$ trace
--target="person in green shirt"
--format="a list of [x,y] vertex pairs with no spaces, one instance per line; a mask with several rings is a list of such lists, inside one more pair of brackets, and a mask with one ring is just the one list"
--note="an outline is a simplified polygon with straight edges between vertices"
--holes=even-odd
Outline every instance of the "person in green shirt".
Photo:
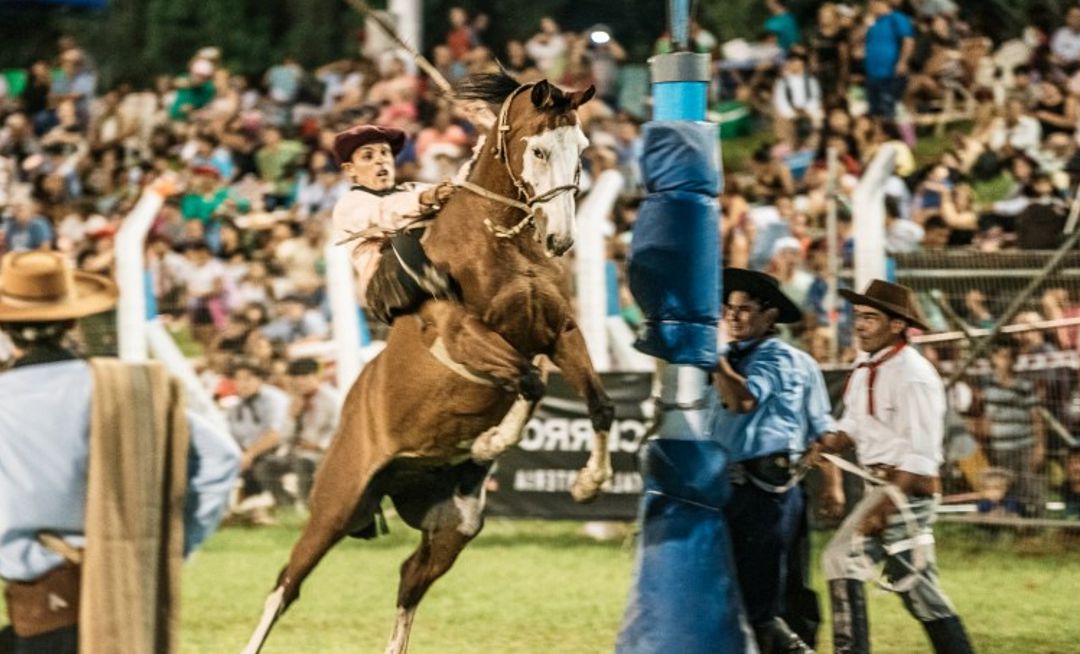
[[228,197],[229,192],[227,187],[220,185],[220,176],[215,168],[208,166],[197,166],[192,169],[193,178],[188,192],[182,196],[180,204],[181,214],[185,220],[197,219],[205,223],[209,222],[215,213]]
[[801,34],[797,23],[787,6],[787,0],[767,0],[768,9],[772,15],[765,23],[765,30],[777,36],[779,46],[786,52],[793,46],[801,42]]
[[262,130],[262,147],[255,152],[255,163],[260,179],[270,187],[265,196],[266,209],[271,211],[279,207],[286,207],[290,204],[293,182],[293,170],[304,154],[304,147],[300,142],[284,139],[280,127],[268,126]]
[[214,67],[212,63],[204,59],[197,59],[191,64],[188,76],[177,79],[177,91],[175,99],[169,110],[169,119],[181,121],[187,120],[191,113],[208,105],[215,98],[216,90],[212,80],[214,71]]

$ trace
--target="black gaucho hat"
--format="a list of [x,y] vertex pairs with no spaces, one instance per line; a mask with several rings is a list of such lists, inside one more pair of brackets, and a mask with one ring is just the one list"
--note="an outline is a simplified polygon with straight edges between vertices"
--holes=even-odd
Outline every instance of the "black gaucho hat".
[[783,324],[800,322],[803,316],[802,312],[798,306],[784,294],[777,279],[765,273],[746,269],[728,267],[723,270],[723,295],[725,302],[732,291],[740,291],[745,292],[761,304],[763,308],[774,308],[778,310],[779,314],[776,322]]

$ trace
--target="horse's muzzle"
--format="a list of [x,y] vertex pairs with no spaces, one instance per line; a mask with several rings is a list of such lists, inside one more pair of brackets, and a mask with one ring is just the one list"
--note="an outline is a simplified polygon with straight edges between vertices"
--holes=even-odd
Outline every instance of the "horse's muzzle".
[[566,237],[560,238],[554,235],[549,234],[546,238],[545,243],[545,249],[548,254],[552,256],[561,256],[567,252],[572,246],[574,242],[573,237]]

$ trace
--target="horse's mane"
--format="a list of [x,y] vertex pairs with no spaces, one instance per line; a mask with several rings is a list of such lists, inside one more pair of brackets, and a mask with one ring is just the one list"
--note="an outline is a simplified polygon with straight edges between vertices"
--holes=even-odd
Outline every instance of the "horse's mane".
[[500,104],[519,87],[520,83],[504,70],[494,73],[480,73],[467,76],[455,83],[454,92],[457,97],[464,100],[478,100],[495,104]]

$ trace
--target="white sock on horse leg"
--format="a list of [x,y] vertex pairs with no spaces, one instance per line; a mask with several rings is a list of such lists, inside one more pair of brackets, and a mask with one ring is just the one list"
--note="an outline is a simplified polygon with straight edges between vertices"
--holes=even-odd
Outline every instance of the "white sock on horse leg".
[[280,614],[283,606],[284,587],[278,586],[267,598],[264,605],[264,611],[259,623],[249,642],[241,654],[258,654],[266,640],[273,625]]
[[416,607],[408,608],[398,607],[394,629],[390,640],[384,654],[406,654],[408,646],[408,642],[414,617],[416,611]]
[[517,399],[499,425],[487,430],[479,436],[472,446],[471,451],[473,459],[480,462],[492,461],[521,440],[524,428],[531,416],[534,403],[524,399]]

